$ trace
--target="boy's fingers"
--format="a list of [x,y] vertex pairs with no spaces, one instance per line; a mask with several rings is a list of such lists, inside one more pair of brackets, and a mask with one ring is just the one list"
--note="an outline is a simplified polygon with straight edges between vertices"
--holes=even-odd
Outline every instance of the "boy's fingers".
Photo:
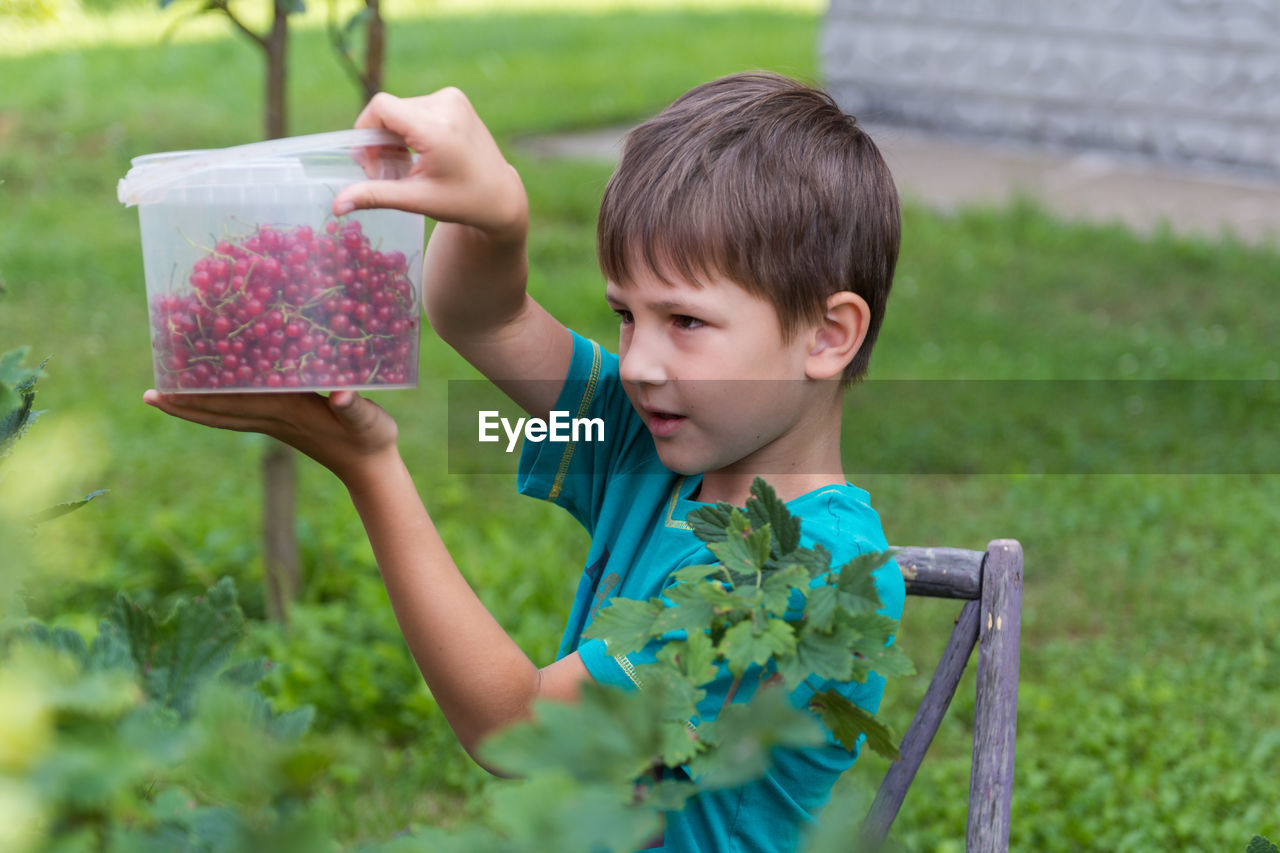
[[336,391],[331,393],[328,399],[330,409],[338,420],[353,431],[359,431],[372,426],[377,417],[378,409],[371,401],[361,397],[353,391]]
[[385,128],[400,134],[416,150],[422,152],[428,140],[423,135],[423,130],[433,125],[439,127],[453,127],[457,118],[474,112],[467,97],[455,87],[447,87],[427,95],[408,98],[402,98],[383,92],[375,94],[362,111],[355,122],[355,128]]
[[409,101],[385,92],[379,92],[373,96],[358,116],[354,126],[358,128],[383,128],[391,130],[407,138],[414,127],[414,110]]
[[284,394],[162,394],[149,389],[144,395],[144,402],[173,416],[204,425],[228,430],[276,435],[282,425],[293,421],[307,409],[324,404],[320,395],[312,393]]
[[429,193],[424,199],[424,182],[412,179],[366,181],[350,185],[342,189],[333,200],[332,210],[335,216],[342,216],[357,209],[387,208],[431,216]]
[[242,414],[229,414],[197,405],[191,405],[172,395],[162,395],[154,391],[149,391],[144,394],[144,402],[172,416],[206,426],[242,432],[256,431],[263,432],[270,426],[271,420],[257,417],[247,417]]

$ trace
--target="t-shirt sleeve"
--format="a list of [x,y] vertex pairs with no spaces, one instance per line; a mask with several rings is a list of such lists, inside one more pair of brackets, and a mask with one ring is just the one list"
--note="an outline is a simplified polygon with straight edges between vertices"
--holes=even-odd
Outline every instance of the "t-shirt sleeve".
[[634,691],[643,688],[642,675],[636,668],[653,662],[655,658],[648,649],[628,655],[615,657],[608,652],[606,643],[599,639],[590,639],[582,642],[578,649],[581,660],[595,682]]
[[648,435],[631,406],[619,379],[617,356],[607,352],[596,342],[573,333],[573,353],[570,368],[551,415],[572,426],[560,431],[569,435],[569,440],[524,441],[517,476],[517,488],[520,493],[550,501],[566,509],[593,535],[603,505],[607,483]]

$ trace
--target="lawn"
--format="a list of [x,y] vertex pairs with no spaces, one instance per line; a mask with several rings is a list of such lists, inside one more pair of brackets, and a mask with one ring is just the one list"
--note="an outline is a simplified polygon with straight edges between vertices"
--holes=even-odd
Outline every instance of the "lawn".
[[[1027,559],[1013,850],[1242,850],[1253,833],[1280,835],[1280,586],[1270,580],[1280,511],[1278,470],[1196,466],[1201,436],[1174,418],[1171,475],[1089,463],[1106,447],[1085,447],[1052,474],[1003,464],[997,433],[931,435],[927,454],[903,437],[931,413],[913,396],[869,435],[850,419],[847,463],[878,508],[892,543],[980,548],[997,535],[1021,539]],[[116,588],[147,598],[197,591],[226,574],[239,578],[247,610],[261,616],[257,438],[205,431],[163,418],[139,401],[150,379],[136,214],[115,202],[115,183],[139,153],[250,142],[261,134],[258,57],[223,28],[201,24],[166,43],[157,39],[168,18],[139,5],[79,21],[64,50],[46,26],[0,40],[0,351],[24,344],[49,361],[38,404],[49,411],[6,466],[5,503],[40,506],[106,486],[112,492],[30,542],[4,543],[6,566],[30,565],[33,612],[87,629]],[[1280,317],[1269,310],[1280,268],[1277,250],[1062,222],[1028,203],[944,215],[908,205],[899,273],[871,372],[875,380],[1007,380],[1014,389],[1053,380],[1276,380]],[[598,2],[581,14],[547,3],[394,12],[386,88],[406,96],[454,83],[467,92],[522,172],[532,202],[531,291],[566,323],[609,344],[616,334],[593,258],[594,212],[609,170],[599,164],[537,160],[518,153],[521,136],[637,120],[695,83],[729,71],[765,67],[813,79],[819,16],[812,5],[663,4],[649,9]],[[304,464],[299,494],[307,595],[288,636],[260,623],[252,642],[281,662],[269,686],[281,704],[311,703],[336,759],[326,790],[342,838],[386,837],[409,823],[451,822],[486,784],[457,748],[402,647],[355,516],[335,479]],[[376,395],[401,423],[405,456],[444,537],[490,607],[537,662],[551,661],[587,541],[564,513],[515,496],[510,477],[448,474],[445,439],[447,381],[475,375],[427,332],[418,390]],[[899,840],[919,851],[962,850],[971,698],[964,685],[894,829]],[[296,31],[291,62],[291,133],[349,127],[357,109],[355,93],[329,54],[323,31],[310,21]],[[924,674],[890,687],[883,715],[903,731],[943,642],[954,605],[911,601],[899,639]],[[991,443],[975,471],[942,472],[930,466],[971,440]],[[846,780],[857,791],[876,784],[886,764],[868,753]],[[1011,447],[1022,448],[1045,413],[1017,409]]]

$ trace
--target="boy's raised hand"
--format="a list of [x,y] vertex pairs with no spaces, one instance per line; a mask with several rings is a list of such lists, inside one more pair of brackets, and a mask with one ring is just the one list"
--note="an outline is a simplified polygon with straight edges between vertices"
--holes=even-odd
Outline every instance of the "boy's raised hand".
[[385,128],[400,134],[418,155],[407,178],[395,180],[370,180],[344,188],[334,199],[333,213],[340,216],[355,209],[392,208],[426,215],[435,220],[473,226],[497,240],[523,240],[527,227],[528,201],[516,170],[509,164],[465,95],[454,87],[423,96],[403,99],[383,92],[371,99],[354,124],[358,128]]
[[334,391],[327,397],[317,393],[207,394],[163,394],[149,389],[143,396],[146,403],[173,416],[207,426],[237,431],[262,433],[284,442],[320,463],[350,486],[366,465],[396,454],[397,426],[389,414],[375,403],[351,391]]

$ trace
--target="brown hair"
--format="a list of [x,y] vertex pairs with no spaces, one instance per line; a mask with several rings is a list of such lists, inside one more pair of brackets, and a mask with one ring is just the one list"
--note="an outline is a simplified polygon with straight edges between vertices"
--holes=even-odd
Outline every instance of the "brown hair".
[[732,75],[697,86],[629,134],[620,163],[605,191],[598,223],[597,248],[604,277],[624,286],[638,266],[669,282],[673,275],[694,283],[709,275],[721,275],[774,305],[785,340],[822,318],[829,295],[848,290],[866,299],[872,319],[863,345],[843,374],[847,382],[866,374],[872,347],[883,318],[900,242],[899,203],[893,180],[874,143],[827,93],[777,74],[759,72]]

